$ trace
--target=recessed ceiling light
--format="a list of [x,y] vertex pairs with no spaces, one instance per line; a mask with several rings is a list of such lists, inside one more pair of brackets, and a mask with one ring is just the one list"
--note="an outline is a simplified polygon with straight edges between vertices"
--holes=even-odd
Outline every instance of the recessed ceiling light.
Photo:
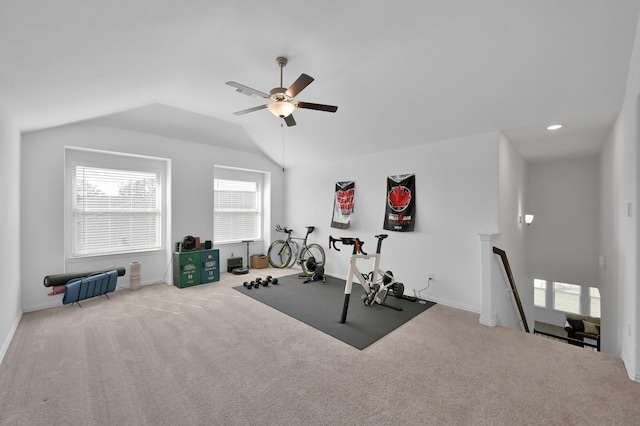
[[558,124],[553,124],[555,125],[551,125],[547,127],[547,130],[556,130],[562,128],[562,125]]

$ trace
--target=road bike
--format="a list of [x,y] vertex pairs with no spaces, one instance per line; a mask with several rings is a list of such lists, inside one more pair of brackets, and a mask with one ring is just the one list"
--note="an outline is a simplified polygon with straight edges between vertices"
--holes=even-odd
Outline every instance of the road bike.
[[[315,226],[306,226],[307,231],[304,238],[292,237],[293,230],[276,225],[276,231],[287,234],[287,238],[273,241],[268,250],[268,258],[269,262],[272,267],[281,269],[293,266],[296,263],[300,265],[304,275],[311,276],[321,268],[324,269],[325,259],[325,254],[323,248],[317,243],[307,244],[307,239],[310,233],[314,232]],[[302,249],[300,249],[300,245],[295,240],[302,240]]]

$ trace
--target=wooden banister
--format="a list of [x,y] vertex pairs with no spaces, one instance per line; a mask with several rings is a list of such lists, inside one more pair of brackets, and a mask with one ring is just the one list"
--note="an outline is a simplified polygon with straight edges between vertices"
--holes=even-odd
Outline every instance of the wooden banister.
[[529,330],[526,318],[519,296],[518,292],[508,260],[507,256],[505,251],[494,246],[492,251],[496,254],[499,255],[502,260],[515,300],[521,317],[525,331],[529,334]]

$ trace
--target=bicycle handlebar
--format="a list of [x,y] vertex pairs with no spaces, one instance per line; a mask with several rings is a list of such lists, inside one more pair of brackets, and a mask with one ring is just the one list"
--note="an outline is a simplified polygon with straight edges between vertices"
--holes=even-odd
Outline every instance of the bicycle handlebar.
[[346,237],[338,238],[333,238],[330,234],[329,239],[329,249],[333,248],[337,251],[341,251],[336,245],[337,242],[340,242],[345,245],[352,245],[354,246],[353,250],[353,254],[362,254],[366,255],[368,254],[361,249],[364,244],[365,243],[357,238]]
[[276,230],[277,232],[281,232],[285,233],[290,234],[294,231],[285,227],[283,228],[278,224],[276,224]]
[[[277,232],[281,232],[289,234],[293,233],[293,230],[286,227],[282,228],[279,224],[276,224],[276,228],[275,228]],[[315,230],[315,226],[307,226],[307,236]]]

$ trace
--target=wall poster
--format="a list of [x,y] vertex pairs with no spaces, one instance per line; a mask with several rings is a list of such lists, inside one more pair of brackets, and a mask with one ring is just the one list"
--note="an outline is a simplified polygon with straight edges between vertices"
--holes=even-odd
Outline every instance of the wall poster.
[[350,225],[350,217],[354,210],[354,205],[355,181],[345,181],[343,182],[337,182],[335,186],[333,216],[331,224],[331,227],[341,229],[348,229]]
[[403,175],[389,176],[387,179],[387,194],[384,224],[382,229],[401,232],[409,232],[414,230],[415,218],[415,174],[407,174]]

